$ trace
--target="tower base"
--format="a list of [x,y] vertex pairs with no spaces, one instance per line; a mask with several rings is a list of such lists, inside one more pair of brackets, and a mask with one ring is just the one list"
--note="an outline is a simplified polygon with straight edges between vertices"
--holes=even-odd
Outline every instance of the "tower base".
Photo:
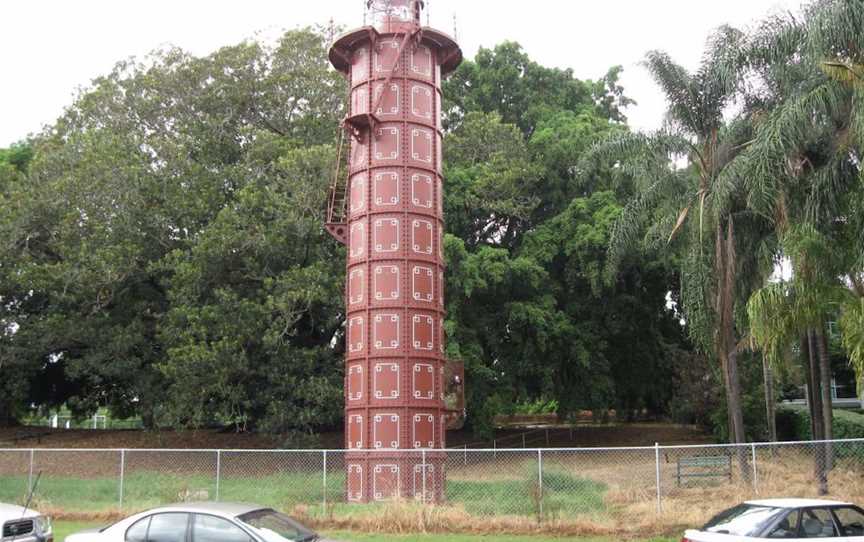
[[345,465],[347,474],[346,485],[347,501],[353,503],[364,503],[394,501],[413,501],[431,503],[443,502],[445,498],[445,472],[446,454],[441,452],[397,452],[383,453],[371,452],[348,452],[345,457]]

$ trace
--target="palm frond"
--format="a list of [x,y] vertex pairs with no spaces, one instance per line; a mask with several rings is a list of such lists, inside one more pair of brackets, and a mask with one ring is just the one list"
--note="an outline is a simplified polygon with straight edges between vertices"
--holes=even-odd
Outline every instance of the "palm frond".
[[842,338],[843,345],[849,357],[850,363],[855,371],[859,385],[859,393],[861,390],[861,386],[864,381],[864,298],[859,298],[844,305],[842,313],[839,322]]
[[649,219],[661,200],[669,198],[670,194],[682,192],[687,181],[682,173],[670,170],[663,172],[655,170],[650,177],[652,181],[626,204],[620,216],[614,225],[610,237],[607,265],[607,273],[614,274],[626,255],[639,251],[643,240],[644,224]]
[[698,97],[694,88],[693,78],[687,70],[675,62],[667,52],[654,50],[647,53],[643,64],[648,70],[654,80],[661,88],[667,99],[667,114],[675,124],[685,127],[693,134],[699,134],[700,124],[697,114],[698,106]]
[[747,311],[750,327],[750,333],[755,345],[772,365],[776,365],[782,357],[783,353],[789,344],[798,338],[798,324],[795,320],[794,301],[787,282],[778,282],[766,286],[754,292],[747,304]]

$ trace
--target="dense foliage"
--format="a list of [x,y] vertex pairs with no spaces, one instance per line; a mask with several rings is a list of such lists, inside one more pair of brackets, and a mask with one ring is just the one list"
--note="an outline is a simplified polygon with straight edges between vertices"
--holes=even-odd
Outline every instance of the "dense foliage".
[[[782,407],[777,410],[777,425],[778,435],[782,440],[793,441],[803,441],[813,439],[810,415],[805,408]],[[864,414],[845,410],[835,410],[833,414],[833,432],[836,439],[859,439],[864,438]]]
[[[333,171],[345,84],[327,64],[324,36],[314,31],[293,31],[272,47],[250,41],[198,59],[175,49],[157,52],[142,62],[124,62],[83,92],[49,131],[1,155],[4,204],[0,227],[4,239],[0,283],[6,332],[0,341],[4,385],[3,418],[9,422],[31,405],[47,408],[65,405],[81,416],[107,405],[117,415],[140,415],[147,424],[199,426],[213,423],[296,434],[339,424],[342,401],[344,252],[322,230],[328,183]],[[450,355],[467,363],[470,419],[478,431],[488,428],[491,418],[522,402],[555,401],[561,415],[581,409],[666,412],[674,390],[665,384],[688,346],[666,297],[677,281],[674,269],[656,257],[639,255],[627,260],[617,281],[605,280],[608,237],[633,186],[612,181],[609,170],[598,171],[588,186],[575,178],[572,165],[604,134],[626,131],[622,108],[630,103],[617,83],[617,67],[597,82],[579,81],[571,72],[538,66],[514,43],[505,43],[464,64],[447,84],[447,191],[446,198]]]

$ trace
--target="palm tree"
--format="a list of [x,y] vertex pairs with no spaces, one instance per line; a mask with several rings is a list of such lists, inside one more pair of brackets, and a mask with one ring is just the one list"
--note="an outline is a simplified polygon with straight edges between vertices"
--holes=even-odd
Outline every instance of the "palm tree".
[[[861,69],[864,64],[864,38],[861,31],[864,20],[864,3],[854,0],[820,0],[807,7],[803,19],[779,15],[766,20],[742,51],[748,80],[756,82],[747,101],[756,126],[755,136],[735,164],[734,176],[748,179],[754,211],[771,218],[778,236],[800,240],[819,238],[819,243],[799,244],[796,249],[812,252],[795,254],[795,289],[799,297],[806,292],[821,292],[827,283],[836,286],[839,278],[847,275],[849,284],[860,284],[863,258],[849,260],[847,249],[864,231],[861,227],[860,165],[864,146],[864,78]],[[821,421],[817,410],[811,413],[823,428],[815,437],[832,438],[832,417],[830,387],[831,372],[824,326],[830,314],[817,294],[806,304],[799,304],[796,310],[807,311],[792,329],[814,338],[821,384],[821,401],[811,400],[811,408],[821,402]],[[789,345],[797,338],[782,335],[783,318],[778,318],[780,307],[769,300],[791,302],[775,294],[784,287],[776,285],[764,288],[751,304],[751,316],[760,316],[773,331],[762,329],[757,341],[770,359],[779,347],[770,343],[779,337]],[[843,319],[845,336],[853,336],[855,304],[850,305],[850,316]],[[832,276],[814,272],[817,267],[831,270]],[[840,287],[847,301],[849,289]],[[855,362],[855,348],[847,346]],[[820,255],[823,249],[826,242],[831,249]],[[856,361],[858,367],[864,370],[864,362]]]
[[[629,251],[645,247],[656,248],[668,245],[680,251],[683,308],[691,336],[699,346],[715,355],[721,366],[726,393],[729,435],[733,442],[744,442],[746,438],[743,416],[738,356],[742,325],[739,320],[749,294],[769,270],[757,255],[770,252],[771,236],[764,219],[750,210],[744,184],[734,175],[724,175],[724,171],[734,163],[743,146],[752,136],[752,126],[746,117],[725,123],[724,115],[739,86],[738,55],[744,35],[731,27],[721,27],[710,39],[699,69],[692,74],[673,61],[665,52],[649,52],[644,63],[666,95],[668,108],[664,129],[652,134],[624,134],[597,144],[583,161],[583,171],[597,159],[613,159],[621,175],[632,179],[638,188],[638,196],[628,203],[614,230],[610,251],[611,271]],[[687,167],[675,167],[680,159],[686,159]]]
[[[843,307],[841,320],[844,343],[860,376],[864,366],[860,344],[860,299],[864,292],[861,286],[861,271],[864,266],[860,241],[862,235],[860,166],[864,147],[864,88],[862,84],[864,3],[856,0],[819,0],[808,6],[802,19],[786,16],[770,17],[751,38],[742,57],[747,79],[754,82],[748,101],[755,120],[755,136],[735,163],[735,177],[747,179],[754,196],[753,209],[770,218],[779,237],[785,239],[776,257],[791,257],[794,274],[792,282],[768,285],[755,294],[748,305],[754,340],[771,361],[803,335],[802,357],[809,360],[810,404],[814,438],[832,439],[831,369],[824,326],[837,305]],[[821,492],[827,492],[826,469],[830,469],[830,448],[825,447],[816,465]]]

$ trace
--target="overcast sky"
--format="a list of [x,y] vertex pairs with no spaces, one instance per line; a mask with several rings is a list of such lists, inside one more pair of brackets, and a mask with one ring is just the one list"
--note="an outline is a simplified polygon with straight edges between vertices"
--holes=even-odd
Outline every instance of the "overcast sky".
[[[334,21],[349,28],[362,24],[364,0],[207,0],[27,0],[4,3],[0,14],[0,49],[3,58],[0,80],[0,148],[52,123],[72,100],[77,88],[86,87],[91,79],[108,72],[116,61],[131,56],[139,56],[170,43],[200,56],[260,33],[270,37],[282,30]],[[664,100],[638,62],[649,49],[663,49],[690,69],[696,66],[710,30],[725,23],[744,27],[774,11],[799,9],[802,0],[531,0],[429,0],[431,24],[452,34],[455,20],[459,38],[467,57],[473,57],[480,46],[490,47],[504,40],[518,40],[533,59],[544,65],[573,69],[577,77],[597,79],[612,65],[624,65],[623,83],[627,94],[640,103],[627,112],[633,127],[655,129],[663,119]]]

